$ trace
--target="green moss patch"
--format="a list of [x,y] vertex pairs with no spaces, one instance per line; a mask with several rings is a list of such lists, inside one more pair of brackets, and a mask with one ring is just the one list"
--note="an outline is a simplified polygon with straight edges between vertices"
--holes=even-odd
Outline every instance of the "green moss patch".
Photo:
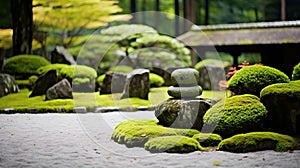
[[297,144],[294,138],[291,137],[286,135],[270,132],[250,132],[252,133],[243,134],[239,134],[229,138],[223,140],[218,146],[220,150],[225,151],[233,152],[237,153],[250,152],[264,150],[274,150],[280,152],[284,152],[286,151],[295,149]]
[[192,138],[197,140],[200,144],[202,146],[206,147],[211,146],[211,147],[215,146],[219,146],[217,145],[222,141],[222,137],[221,136],[217,134],[207,133],[201,133],[199,134],[195,134]]
[[145,119],[143,120],[139,119],[141,120],[129,120],[122,122],[116,126],[116,127],[111,137],[113,140],[121,144],[125,144],[128,147],[143,147],[146,142],[151,138],[155,137],[168,136],[175,136],[179,135],[183,136],[187,136],[191,137],[199,133],[199,131],[191,129],[177,129],[165,127],[158,125],[158,121],[156,120]]
[[270,85],[266,87],[262,90],[260,94],[261,98],[262,98],[266,96],[275,95],[283,95],[287,97],[295,98],[298,97],[300,98],[300,80],[296,80],[298,81],[292,81],[289,83],[281,83]]
[[259,66],[255,65],[253,66],[248,66],[244,67],[238,71],[237,72],[237,73],[232,76],[228,83],[228,89],[235,93],[239,95],[244,94],[252,94],[260,97],[260,93],[263,88],[269,85],[277,83],[286,83],[290,82],[290,81],[287,75],[280,71],[274,68],[266,66]]
[[234,96],[218,102],[207,111],[203,118],[204,126],[209,127],[215,127],[214,133],[221,135],[223,137],[228,137],[240,133],[255,131],[262,129],[262,125],[261,124],[263,120],[267,115],[267,111],[264,105],[260,102],[259,98],[253,95],[246,94],[244,95],[240,95]]
[[294,68],[292,74],[292,80],[300,80],[300,63],[298,63]]
[[164,136],[162,137],[157,137],[149,139],[150,140],[146,143],[145,144],[144,148],[149,151],[155,153],[161,152],[176,153],[186,153],[200,150],[204,150],[203,146],[202,148],[198,141],[192,138],[184,136]]

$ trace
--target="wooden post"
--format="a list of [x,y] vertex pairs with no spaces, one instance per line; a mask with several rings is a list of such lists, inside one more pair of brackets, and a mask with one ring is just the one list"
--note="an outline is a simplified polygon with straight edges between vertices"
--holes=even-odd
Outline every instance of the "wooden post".
[[179,0],[174,0],[174,5],[175,19],[175,36],[178,36],[179,34],[179,15],[180,17],[179,10]]
[[209,23],[209,0],[205,0],[205,25],[208,25]]
[[286,20],[286,0],[281,0],[281,20],[284,21]]

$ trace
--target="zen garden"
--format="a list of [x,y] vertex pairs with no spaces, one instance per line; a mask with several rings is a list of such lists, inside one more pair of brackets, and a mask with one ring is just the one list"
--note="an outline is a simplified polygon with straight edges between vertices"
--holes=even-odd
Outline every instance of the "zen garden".
[[256,0],[252,1],[240,0],[163,0],[122,0],[118,1],[104,0],[59,0],[1,0],[0,45],[0,167],[175,167],[189,167],[197,165],[204,167],[298,167],[300,163],[300,4],[297,0]]

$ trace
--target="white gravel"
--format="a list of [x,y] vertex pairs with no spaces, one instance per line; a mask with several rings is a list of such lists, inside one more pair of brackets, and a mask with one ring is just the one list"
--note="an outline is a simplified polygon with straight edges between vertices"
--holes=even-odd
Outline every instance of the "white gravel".
[[152,154],[142,148],[127,148],[110,140],[111,134],[115,125],[122,121],[127,119],[144,118],[154,118],[153,111],[149,111],[143,112],[139,112],[123,113],[119,112],[103,113],[71,114],[14,114],[8,115],[4,114],[0,114],[0,167],[95,167],[112,168],[119,167],[123,168],[132,167],[136,168],[141,167],[179,167],[185,168],[192,167],[242,167],[246,168],[250,167],[289,168],[296,168],[300,167],[300,151],[295,151],[292,153],[282,153],[271,151],[267,151],[239,154],[218,151],[208,152],[196,152],[185,154],[172,154],[166,153]]

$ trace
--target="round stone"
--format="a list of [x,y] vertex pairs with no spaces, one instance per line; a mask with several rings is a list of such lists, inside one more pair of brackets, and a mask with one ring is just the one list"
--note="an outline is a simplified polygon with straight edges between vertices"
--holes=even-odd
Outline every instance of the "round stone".
[[190,68],[185,68],[183,69],[178,69],[172,72],[171,77],[172,79],[177,85],[182,86],[193,86],[198,85],[199,77],[199,72],[197,70]]
[[173,97],[176,98],[193,98],[201,95],[202,93],[202,89],[198,84],[197,86],[181,87],[170,86],[168,89],[168,95]]

